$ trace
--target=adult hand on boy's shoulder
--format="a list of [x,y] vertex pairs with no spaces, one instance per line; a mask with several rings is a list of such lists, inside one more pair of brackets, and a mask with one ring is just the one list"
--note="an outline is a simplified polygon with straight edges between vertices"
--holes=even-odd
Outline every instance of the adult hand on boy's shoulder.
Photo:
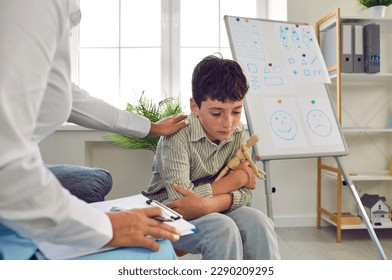
[[189,120],[187,119],[187,115],[179,114],[181,115],[175,115],[169,116],[157,122],[153,123],[151,123],[151,126],[149,134],[151,136],[162,136],[174,134],[176,132],[189,124]]
[[185,220],[192,220],[208,214],[207,205],[207,201],[205,197],[202,197],[176,184],[173,184],[172,187],[183,196],[183,198],[168,203],[167,206],[182,215]]

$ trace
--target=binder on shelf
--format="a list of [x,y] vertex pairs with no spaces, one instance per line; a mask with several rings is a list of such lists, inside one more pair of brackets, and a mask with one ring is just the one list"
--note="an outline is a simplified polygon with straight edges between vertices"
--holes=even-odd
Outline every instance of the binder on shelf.
[[389,121],[388,128],[391,128],[392,130],[392,112],[390,115]]
[[341,71],[345,73],[352,73],[353,71],[353,46],[352,48],[353,42],[353,25],[350,23],[344,23],[342,24],[341,37]]
[[354,25],[353,28],[354,28],[353,33],[354,37],[353,44],[353,72],[356,73],[363,73],[364,71],[364,62],[363,41],[363,26],[361,25]]
[[380,25],[376,24],[368,24],[363,27],[364,52],[364,72],[369,73],[375,73],[380,72]]

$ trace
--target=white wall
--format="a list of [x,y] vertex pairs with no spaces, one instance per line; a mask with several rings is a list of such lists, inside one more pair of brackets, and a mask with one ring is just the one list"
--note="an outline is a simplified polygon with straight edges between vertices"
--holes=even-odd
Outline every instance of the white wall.
[[[41,143],[43,158],[49,163],[66,163],[102,167],[107,169],[112,173],[114,180],[114,187],[108,198],[113,198],[140,193],[147,185],[151,175],[150,171],[153,153],[148,151],[131,151],[122,149],[107,143],[103,142],[104,133],[92,131],[77,131],[67,130],[56,132]],[[298,160],[278,160],[270,162],[270,175],[272,186],[276,187],[277,192],[271,196],[275,223],[278,227],[293,226],[316,226],[316,159],[300,159]],[[359,16],[362,12],[356,0],[333,0],[325,1],[303,0],[287,0],[287,20],[294,22],[305,22],[314,26],[316,21],[340,5],[342,15]],[[253,206],[266,213],[266,204],[264,182],[258,181]],[[334,197],[334,190],[325,190],[331,195],[325,195],[323,205],[333,207],[336,203]],[[258,162],[259,167],[263,168],[262,163]],[[392,12],[390,8],[387,14],[391,15]],[[344,198],[351,195],[345,193]],[[281,19],[277,14],[275,19]]]

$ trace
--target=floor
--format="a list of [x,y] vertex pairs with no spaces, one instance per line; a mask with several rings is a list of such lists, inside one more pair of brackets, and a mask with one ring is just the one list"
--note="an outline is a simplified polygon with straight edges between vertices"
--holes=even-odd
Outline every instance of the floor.
[[[336,244],[336,231],[335,227],[324,227],[319,230],[315,227],[305,227],[301,228],[276,228],[281,256],[283,260],[379,260],[380,256],[366,229],[356,230],[346,230],[342,231],[342,241]],[[392,260],[392,229],[381,229],[376,231],[377,237],[388,260]],[[194,255],[188,254],[179,259],[200,259],[200,255]]]
[[[306,228],[277,228],[276,230],[282,259],[289,260],[375,260],[379,260],[380,256],[366,229],[354,230],[346,230],[342,231],[342,241],[339,243],[336,242],[336,227],[324,227],[319,230],[315,227],[308,227]],[[392,229],[376,230],[376,234],[383,250],[388,259],[392,259]]]

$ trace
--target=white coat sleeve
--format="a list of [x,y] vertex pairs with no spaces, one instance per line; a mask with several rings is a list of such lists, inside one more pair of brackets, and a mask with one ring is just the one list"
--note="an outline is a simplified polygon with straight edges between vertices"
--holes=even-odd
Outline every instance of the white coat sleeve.
[[[69,66],[69,0],[14,0],[10,1],[0,1],[0,168],[0,223],[4,224],[16,231],[21,235],[39,241],[43,240],[54,243],[73,245],[96,250],[111,240],[113,233],[108,216],[70,194],[44,166],[35,137],[41,127],[41,119],[48,120],[52,114],[44,115],[57,105],[56,100],[71,100]],[[68,109],[58,116],[54,126],[60,125],[66,120]],[[43,130],[53,124],[46,124],[42,126]]]
[[151,123],[148,119],[142,116],[116,108],[102,100],[92,96],[86,91],[81,89],[73,84],[72,87],[72,92],[73,98],[71,115],[68,121],[85,127],[99,130],[112,132],[128,136],[140,137],[141,138],[146,136],[150,132]]

